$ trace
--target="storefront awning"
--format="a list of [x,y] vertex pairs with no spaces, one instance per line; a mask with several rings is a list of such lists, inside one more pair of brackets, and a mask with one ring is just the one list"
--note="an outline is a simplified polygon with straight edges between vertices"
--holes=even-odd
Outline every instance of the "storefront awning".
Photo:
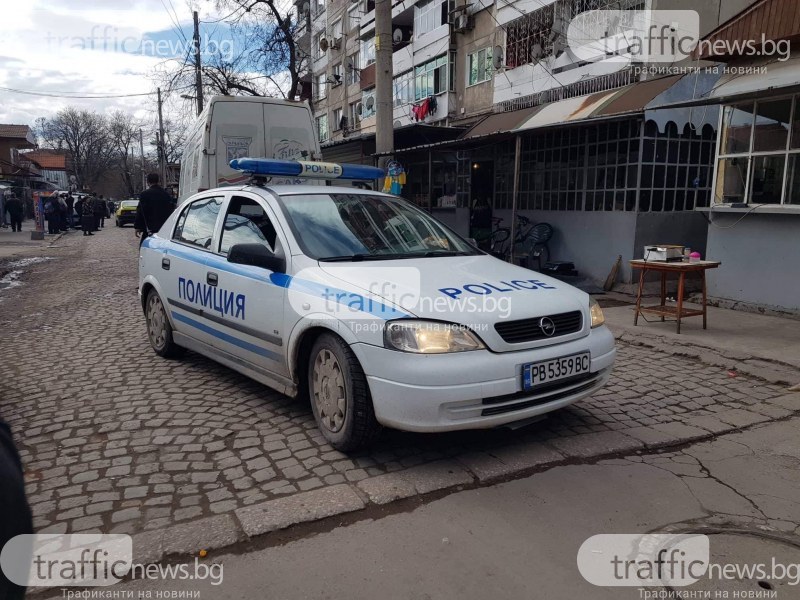
[[724,104],[748,100],[769,95],[794,93],[800,91],[800,82],[797,74],[800,67],[800,58],[783,61],[748,62],[739,64],[730,63],[725,66],[718,66],[719,70],[724,68],[729,71],[722,74],[716,84],[706,93],[694,99],[651,107],[657,109],[686,108],[684,107]]

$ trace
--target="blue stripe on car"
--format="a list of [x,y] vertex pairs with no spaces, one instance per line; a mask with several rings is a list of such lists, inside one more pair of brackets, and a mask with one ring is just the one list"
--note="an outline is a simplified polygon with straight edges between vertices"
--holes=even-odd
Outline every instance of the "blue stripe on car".
[[172,310],[172,315],[175,320],[186,324],[228,343],[235,345],[239,347],[277,362],[282,360],[281,356],[262,347],[245,341],[232,335],[220,331],[196,320]]

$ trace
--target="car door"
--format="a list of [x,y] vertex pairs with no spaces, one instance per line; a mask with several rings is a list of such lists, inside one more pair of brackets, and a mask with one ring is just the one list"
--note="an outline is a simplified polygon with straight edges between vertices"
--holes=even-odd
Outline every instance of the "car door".
[[217,281],[218,293],[224,308],[214,314],[214,319],[227,328],[229,337],[223,344],[224,350],[247,362],[279,375],[288,376],[287,362],[285,358],[283,309],[285,300],[285,288],[271,281],[272,272],[261,267],[228,263],[227,257],[231,247],[237,244],[264,244],[274,253],[282,255],[287,246],[283,232],[276,228],[278,223],[272,210],[260,196],[243,192],[232,192],[229,198],[218,234],[219,241],[215,253],[207,263],[207,275]]
[[177,219],[171,238],[161,259],[161,271],[159,282],[167,295],[167,301],[174,326],[177,331],[209,346],[215,346],[218,334],[203,317],[204,312],[214,308],[213,286],[208,282],[206,263],[210,256],[218,219],[226,196],[218,193],[193,200],[185,205]]

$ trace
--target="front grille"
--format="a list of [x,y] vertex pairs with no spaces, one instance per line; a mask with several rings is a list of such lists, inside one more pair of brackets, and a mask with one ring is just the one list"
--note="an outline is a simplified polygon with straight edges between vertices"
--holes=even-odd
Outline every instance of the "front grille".
[[[508,343],[521,343],[557,337],[581,331],[583,315],[581,311],[572,311],[558,314],[513,321],[506,321],[495,324],[495,329],[504,341]],[[543,318],[550,318],[556,329],[552,335],[546,335],[540,324]]]
[[[540,396],[543,390],[530,390],[510,395],[482,399],[482,403],[490,406],[482,410],[481,415],[486,416],[496,415],[525,409],[531,407],[556,401],[560,399],[575,395],[590,389],[596,385],[601,376],[601,372],[594,372],[575,378],[558,382],[553,386],[548,386],[547,393],[544,397]],[[523,400],[516,403],[497,406],[496,404],[512,401],[518,397]]]

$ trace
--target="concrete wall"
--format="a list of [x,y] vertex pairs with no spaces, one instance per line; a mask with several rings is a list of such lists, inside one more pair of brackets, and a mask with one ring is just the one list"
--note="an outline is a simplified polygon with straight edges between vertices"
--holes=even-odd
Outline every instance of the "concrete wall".
[[708,224],[702,214],[689,211],[681,212],[642,213],[638,215],[634,248],[634,258],[643,258],[643,245],[658,243],[663,244],[679,244],[690,247],[694,251],[700,252],[702,256],[706,257]]
[[468,86],[468,62],[467,58],[470,53],[486,48],[493,48],[502,39],[499,35],[495,38],[498,29],[492,16],[491,9],[473,13],[474,27],[471,31],[456,34],[457,48],[456,69],[455,78],[456,102],[452,108],[455,112],[454,119],[466,118],[472,115],[488,111],[492,108],[493,94],[493,79],[473,86]]
[[741,213],[716,213],[711,217],[713,225],[708,228],[707,255],[714,260],[721,260],[721,268],[708,272],[708,288],[710,297],[754,305],[758,308],[796,313],[800,312],[800,215],[778,214],[759,214],[755,212],[743,218]]
[[[630,271],[627,261],[633,258],[637,216],[635,212],[575,211],[520,211],[520,213],[536,222],[546,222],[552,225],[555,231],[549,245],[551,261],[573,261],[580,274],[599,282],[605,281],[618,255],[622,255],[623,259],[620,281],[630,281]],[[511,210],[494,210],[494,216],[503,218],[503,226],[511,226]]]

